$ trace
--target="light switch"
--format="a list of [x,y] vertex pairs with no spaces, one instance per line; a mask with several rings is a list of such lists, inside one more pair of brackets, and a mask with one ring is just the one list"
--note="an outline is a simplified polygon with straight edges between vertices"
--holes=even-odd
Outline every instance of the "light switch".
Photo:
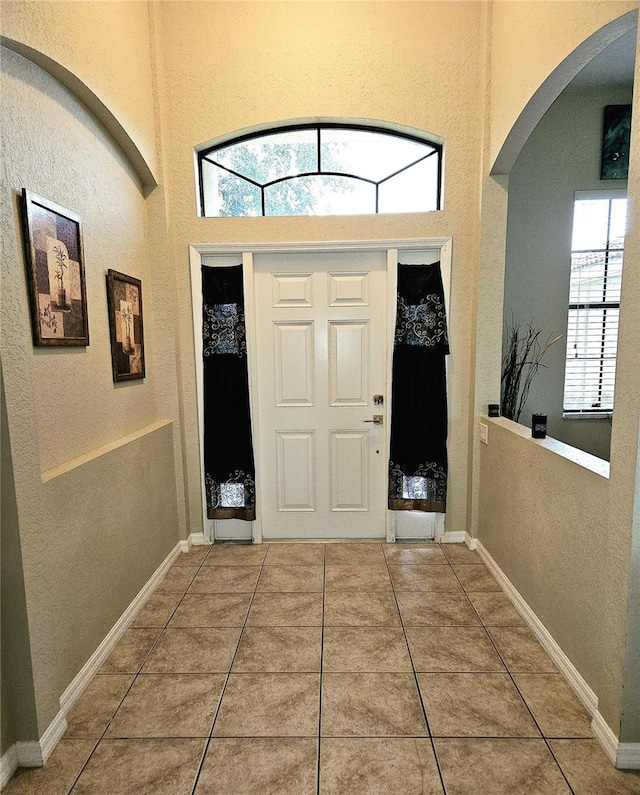
[[485,444],[488,444],[488,425],[482,422],[479,423],[480,435],[480,441]]

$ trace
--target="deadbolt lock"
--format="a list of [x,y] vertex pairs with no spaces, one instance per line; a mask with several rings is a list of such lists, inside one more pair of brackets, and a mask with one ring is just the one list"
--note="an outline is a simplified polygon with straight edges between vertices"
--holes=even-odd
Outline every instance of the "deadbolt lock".
[[377,394],[373,396],[373,403],[376,405],[382,405],[384,401],[383,395]]

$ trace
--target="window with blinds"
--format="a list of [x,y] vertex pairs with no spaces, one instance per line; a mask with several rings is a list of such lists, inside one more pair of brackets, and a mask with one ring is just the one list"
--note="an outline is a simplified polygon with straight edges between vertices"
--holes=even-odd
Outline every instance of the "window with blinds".
[[574,208],[566,360],[563,409],[567,413],[607,413],[613,410],[618,327],[627,203],[625,192],[608,192],[604,195],[576,193]]

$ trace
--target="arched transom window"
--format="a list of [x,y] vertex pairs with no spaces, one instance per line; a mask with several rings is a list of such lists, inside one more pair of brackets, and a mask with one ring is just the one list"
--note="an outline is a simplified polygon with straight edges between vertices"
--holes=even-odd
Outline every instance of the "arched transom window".
[[218,217],[314,215],[339,215],[420,212],[440,209],[442,146],[422,138],[375,127],[332,124],[310,124],[284,127],[242,136],[199,152],[200,197],[202,215]]

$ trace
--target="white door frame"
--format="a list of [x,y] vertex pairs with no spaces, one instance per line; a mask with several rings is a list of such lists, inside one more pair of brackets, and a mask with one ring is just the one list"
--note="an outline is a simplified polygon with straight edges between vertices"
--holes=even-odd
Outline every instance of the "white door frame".
[[[207,517],[204,465],[204,418],[201,266],[204,254],[221,257],[220,266],[228,266],[231,256],[243,263],[243,278],[251,420],[255,461],[260,462],[259,412],[257,402],[256,326],[255,309],[254,253],[294,253],[386,250],[387,254],[387,350],[392,351],[395,326],[398,254],[403,251],[439,250],[446,309],[448,313],[451,275],[452,241],[449,237],[369,241],[324,241],[303,243],[289,242],[282,243],[190,244],[189,249],[193,318],[196,385],[198,408],[198,420],[201,486],[202,524],[205,543],[213,543],[215,534],[215,522]],[[397,512],[386,511],[386,541],[393,542],[396,538]],[[262,543],[262,527],[259,509],[256,520],[251,523],[251,536],[245,539],[257,543]],[[444,534],[444,514],[438,514],[436,540]],[[261,502],[261,482],[259,469],[256,465],[256,499]],[[387,356],[387,384],[391,384],[392,356]],[[390,423],[386,423],[387,449],[389,441]],[[389,400],[388,417],[392,409]]]

